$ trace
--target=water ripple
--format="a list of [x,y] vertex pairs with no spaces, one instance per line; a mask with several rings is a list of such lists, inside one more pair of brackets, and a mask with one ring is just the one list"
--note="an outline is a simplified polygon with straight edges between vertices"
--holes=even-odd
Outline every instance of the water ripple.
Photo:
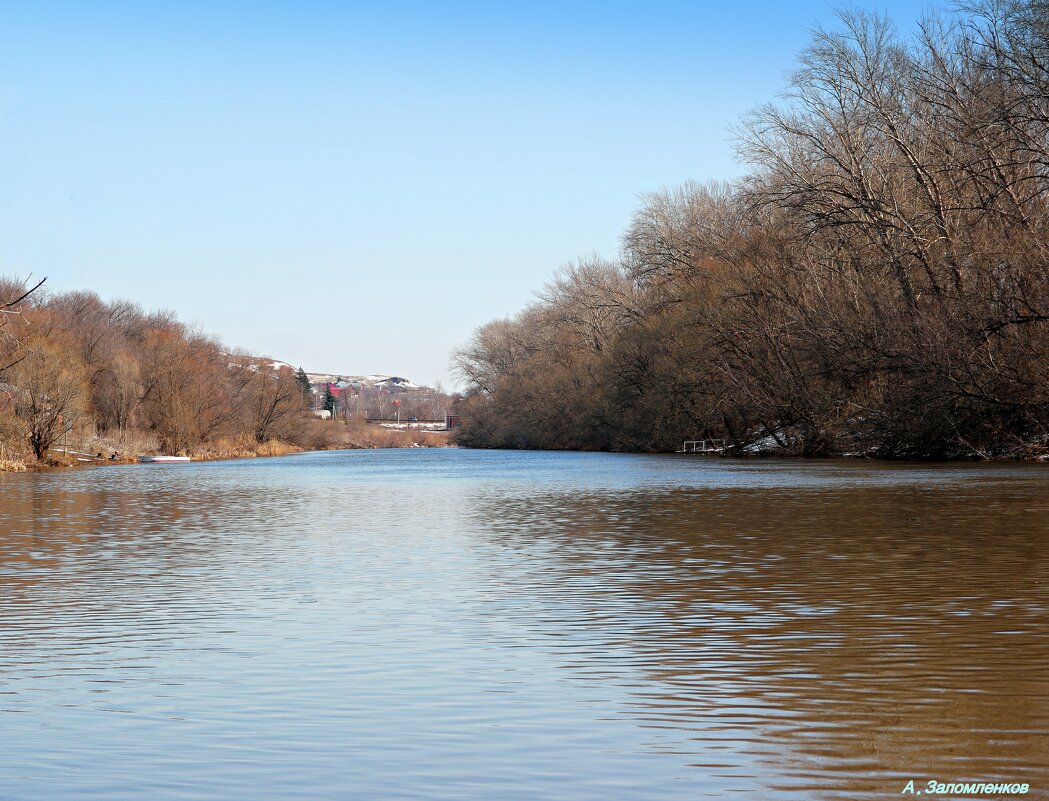
[[1029,466],[913,466],[831,462],[750,462],[613,455],[373,450],[170,467],[138,466],[0,477],[0,711],[6,743],[0,755],[0,799],[224,798],[628,799],[726,797],[784,800],[897,797],[907,781],[1016,781],[1049,788],[1049,469]]

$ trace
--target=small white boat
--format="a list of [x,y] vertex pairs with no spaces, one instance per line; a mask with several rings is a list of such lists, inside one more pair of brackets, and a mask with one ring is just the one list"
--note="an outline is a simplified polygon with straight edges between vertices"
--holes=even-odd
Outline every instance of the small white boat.
[[138,457],[140,463],[181,463],[190,462],[190,457],[182,456],[176,456],[158,455],[154,456],[142,455]]

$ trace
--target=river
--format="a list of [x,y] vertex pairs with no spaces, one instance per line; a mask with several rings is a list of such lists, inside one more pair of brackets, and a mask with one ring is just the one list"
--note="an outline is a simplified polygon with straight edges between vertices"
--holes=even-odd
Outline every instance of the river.
[[176,465],[144,465],[0,476],[0,799],[601,799],[898,799],[908,782],[996,781],[1028,783],[1033,797],[1049,791],[1049,467],[1033,465],[916,465],[845,461],[737,461],[703,457],[412,449],[314,453],[267,459]]

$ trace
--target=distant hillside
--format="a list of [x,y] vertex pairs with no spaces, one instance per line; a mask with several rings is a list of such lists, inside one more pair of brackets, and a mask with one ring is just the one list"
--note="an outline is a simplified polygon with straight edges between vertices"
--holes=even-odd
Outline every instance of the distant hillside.
[[307,375],[312,383],[337,383],[341,381],[348,384],[371,388],[400,389],[404,390],[421,389],[428,389],[427,387],[415,383],[404,377],[381,374],[365,375],[352,375],[344,374],[307,372]]
[[[312,385],[325,383],[351,385],[357,388],[367,388],[401,390],[405,391],[418,389],[429,390],[433,388],[418,384],[405,377],[385,374],[355,375],[344,373],[305,372]],[[257,369],[287,370],[296,373],[299,368],[288,362],[264,356],[241,356],[235,356],[242,364],[246,359]],[[229,358],[235,357],[231,353]]]

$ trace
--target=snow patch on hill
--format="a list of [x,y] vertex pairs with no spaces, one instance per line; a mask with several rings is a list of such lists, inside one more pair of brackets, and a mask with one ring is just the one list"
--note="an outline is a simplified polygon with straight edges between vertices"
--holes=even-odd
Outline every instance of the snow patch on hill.
[[342,381],[354,386],[360,386],[372,388],[397,389],[409,390],[427,388],[403,377],[384,374],[358,375],[306,372],[311,383],[328,383],[335,384]]

